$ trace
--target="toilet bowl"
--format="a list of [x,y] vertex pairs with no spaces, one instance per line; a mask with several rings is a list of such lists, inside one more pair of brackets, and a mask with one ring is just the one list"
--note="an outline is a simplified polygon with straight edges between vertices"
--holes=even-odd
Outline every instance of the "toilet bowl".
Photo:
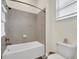
[[48,56],[48,59],[74,59],[74,54],[75,56],[76,50],[77,50],[75,45],[66,44],[66,43],[57,42],[56,46],[57,44],[57,50],[56,54],[52,54]]

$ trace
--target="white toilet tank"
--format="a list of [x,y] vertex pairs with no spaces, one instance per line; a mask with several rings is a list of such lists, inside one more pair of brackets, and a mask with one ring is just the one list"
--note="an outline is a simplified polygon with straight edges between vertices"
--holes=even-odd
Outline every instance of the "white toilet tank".
[[76,50],[76,46],[64,43],[58,42],[57,43],[57,53],[58,53],[64,57],[68,59],[73,59],[77,49]]

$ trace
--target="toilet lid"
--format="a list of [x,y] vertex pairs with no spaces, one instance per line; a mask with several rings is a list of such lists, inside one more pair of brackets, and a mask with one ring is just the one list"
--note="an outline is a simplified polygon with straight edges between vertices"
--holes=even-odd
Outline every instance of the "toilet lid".
[[51,54],[53,55],[49,55],[48,58],[49,59],[67,59],[58,54]]

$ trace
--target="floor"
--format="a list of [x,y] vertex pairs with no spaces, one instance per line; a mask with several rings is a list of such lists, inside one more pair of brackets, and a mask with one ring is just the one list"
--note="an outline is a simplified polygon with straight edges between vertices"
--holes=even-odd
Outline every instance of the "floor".
[[[47,57],[45,56],[43,57],[36,58],[39,59],[47,59]],[[48,56],[49,55],[54,54],[57,52],[49,52]]]

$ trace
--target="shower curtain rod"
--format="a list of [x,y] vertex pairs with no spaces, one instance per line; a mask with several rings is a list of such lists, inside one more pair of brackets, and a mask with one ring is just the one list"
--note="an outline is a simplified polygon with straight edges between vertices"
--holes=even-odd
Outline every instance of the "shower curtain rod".
[[17,2],[28,5],[38,9],[44,12],[45,14],[45,10],[42,9],[38,7],[31,4],[19,1],[15,0],[10,0],[16,2]]

